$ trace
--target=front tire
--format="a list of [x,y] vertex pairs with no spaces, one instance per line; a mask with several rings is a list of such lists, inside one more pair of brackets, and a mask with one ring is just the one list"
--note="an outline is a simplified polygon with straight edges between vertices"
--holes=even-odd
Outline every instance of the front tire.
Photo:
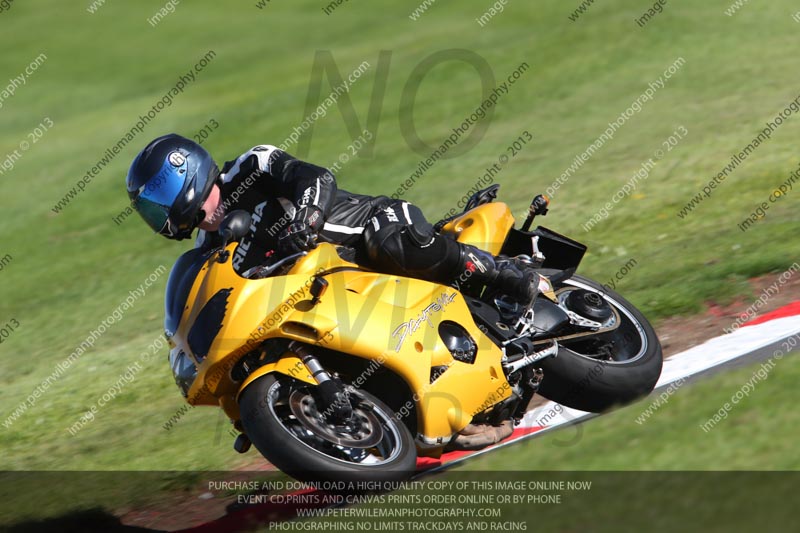
[[[663,362],[662,348],[654,330],[643,314],[619,294],[590,279],[575,275],[563,283],[559,290],[572,288],[588,290],[599,294],[619,312],[622,322],[617,330],[606,334],[600,334],[589,341],[560,343],[558,356],[543,361],[541,365],[544,375],[539,391],[542,396],[568,407],[590,412],[602,412],[616,405],[629,403],[649,394],[655,386],[660,376]],[[612,346],[610,358],[592,352],[592,346]]]
[[306,481],[343,481],[347,482],[400,481],[407,479],[414,473],[416,465],[416,448],[409,430],[385,404],[365,390],[350,388],[349,393],[355,400],[353,422],[346,425],[337,425],[317,409],[312,386],[279,374],[269,374],[250,384],[243,392],[240,399],[241,420],[245,432],[259,452],[274,465],[294,478]]

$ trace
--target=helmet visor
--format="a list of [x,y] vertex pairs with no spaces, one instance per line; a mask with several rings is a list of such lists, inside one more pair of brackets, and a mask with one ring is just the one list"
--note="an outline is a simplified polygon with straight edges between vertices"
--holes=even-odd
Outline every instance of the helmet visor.
[[171,207],[182,190],[188,169],[188,162],[185,156],[178,151],[170,153],[158,173],[141,186],[133,203],[134,207],[151,228],[155,231],[168,236],[172,235],[174,232],[168,223],[169,214]]
[[135,199],[133,203],[134,207],[149,226],[155,231],[161,233],[166,227],[169,214],[169,208],[140,197]]

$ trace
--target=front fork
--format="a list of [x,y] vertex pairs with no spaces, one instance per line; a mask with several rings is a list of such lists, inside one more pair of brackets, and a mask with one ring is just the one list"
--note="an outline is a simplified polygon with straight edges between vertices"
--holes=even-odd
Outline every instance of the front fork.
[[[329,374],[322,366],[317,359],[304,344],[296,341],[291,341],[287,346],[297,357],[284,357],[274,363],[266,365],[254,371],[245,381],[240,390],[244,390],[246,386],[269,373],[276,372],[316,386],[314,390],[318,392],[319,411],[331,413],[331,417],[334,421],[344,423],[352,418],[353,408],[350,402],[350,396],[339,379]],[[243,432],[240,419],[234,423],[234,428],[241,432],[237,437],[233,447],[238,453],[245,453],[251,448],[250,438]]]
[[322,366],[318,360],[304,344],[297,341],[291,341],[288,346],[291,351],[298,355],[309,371],[312,377],[317,383],[318,400],[320,410],[324,412],[330,412],[335,420],[339,422],[346,422],[352,418],[353,411],[349,396],[340,380],[332,376]]

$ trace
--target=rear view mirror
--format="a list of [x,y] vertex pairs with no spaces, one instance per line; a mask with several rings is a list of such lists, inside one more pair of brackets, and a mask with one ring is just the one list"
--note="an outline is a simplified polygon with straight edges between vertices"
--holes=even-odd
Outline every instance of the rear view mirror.
[[249,233],[251,222],[251,218],[250,214],[243,210],[235,210],[227,215],[220,224],[218,232],[226,243],[240,240]]

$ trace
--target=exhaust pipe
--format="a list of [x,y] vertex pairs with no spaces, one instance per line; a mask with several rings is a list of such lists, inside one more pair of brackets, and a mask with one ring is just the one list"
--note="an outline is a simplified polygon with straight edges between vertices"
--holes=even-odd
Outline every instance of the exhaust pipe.
[[506,420],[501,425],[496,426],[481,424],[469,424],[456,435],[446,447],[450,450],[471,451],[478,450],[497,443],[509,437],[513,432],[514,424],[512,420]]

